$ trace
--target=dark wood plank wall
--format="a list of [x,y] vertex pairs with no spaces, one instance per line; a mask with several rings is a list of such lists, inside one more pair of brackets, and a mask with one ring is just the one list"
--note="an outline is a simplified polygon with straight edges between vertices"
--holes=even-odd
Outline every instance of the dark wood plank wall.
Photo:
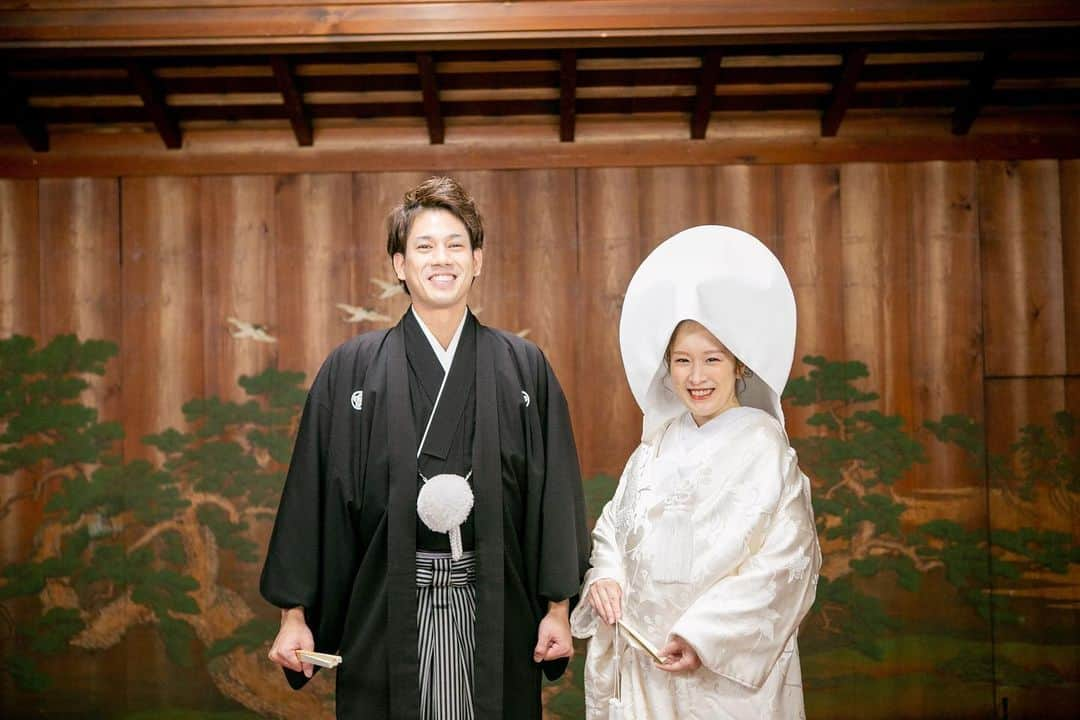
[[[978,419],[985,418],[983,394],[977,390],[983,384],[982,306],[977,203],[977,165],[972,162],[949,163],[937,162],[910,166],[911,257],[909,293],[912,320],[910,334],[913,414],[920,418],[938,418],[949,413],[959,413]],[[927,448],[930,464],[916,468],[911,479],[914,487],[944,489],[952,485],[971,486],[982,482],[968,455],[958,448],[931,443]]]
[[[1023,163],[991,162],[980,166],[979,182],[984,314],[986,331],[985,384],[988,447],[993,452],[1003,453],[1015,439],[1015,429],[1032,423],[1051,428],[1054,414],[1063,410],[1080,415],[1075,353],[1070,358],[1070,337],[1074,348],[1077,330],[1076,259],[1080,244],[1074,212],[1080,196],[1075,162],[1036,161]],[[1080,528],[1080,517],[1059,505],[1051,495],[1040,492],[1031,503],[1004,500],[998,495],[990,505],[989,521],[992,528],[1024,525],[1042,530],[1065,531],[1075,538]],[[1059,633],[1063,637],[1076,637],[1079,615],[1072,612],[1070,627],[1063,627],[1060,619],[1049,629],[1046,620],[1035,612],[1024,620],[1027,631]],[[1076,607],[1080,595],[1074,585],[1053,583],[1048,574],[1045,592],[1063,606]],[[1038,700],[1032,691],[1011,687],[1015,701],[1025,704]],[[1010,628],[995,620],[999,639],[1011,640]],[[1080,659],[1074,658],[1070,674],[1080,673]],[[1052,701],[1045,694],[1039,700]]]
[[[1020,423],[1075,402],[1080,353],[1076,270],[1080,262],[1080,162],[1044,160],[1017,162],[562,169],[460,173],[486,215],[488,234],[484,271],[474,290],[473,304],[487,323],[528,334],[549,354],[571,399],[584,472],[617,473],[638,435],[639,415],[623,380],[618,348],[618,320],[623,290],[642,257],[665,237],[688,225],[711,222],[747,227],[777,252],[790,273],[799,305],[798,357],[815,354],[866,361],[883,410],[908,416],[913,427],[949,411],[988,421],[990,446],[1000,449]],[[26,333],[45,341],[61,331],[116,340],[123,351],[93,395],[104,417],[125,419],[128,455],[147,452],[138,439],[145,433],[181,422],[181,401],[204,393],[239,398],[236,378],[273,364],[313,374],[327,351],[348,336],[381,323],[347,324],[336,303],[359,305],[395,318],[407,305],[403,294],[380,300],[376,280],[394,280],[383,246],[385,213],[424,172],[0,181],[1,334]],[[905,480],[908,490],[968,486],[980,482],[960,454],[932,446],[930,462]],[[260,325],[277,343],[231,338],[228,316]],[[805,412],[791,411],[789,420],[799,433]],[[1021,401],[1036,389],[1039,410]]]
[[[488,235],[484,271],[471,300],[485,321],[513,331],[526,331],[552,358],[575,405],[586,472],[616,470],[638,422],[623,381],[616,342],[621,293],[641,258],[665,237],[689,225],[714,221],[748,228],[779,254],[791,277],[799,306],[798,357],[810,353],[866,361],[885,410],[918,419],[957,410],[981,418],[982,379],[1054,377],[1062,388],[1080,365],[1076,265],[1080,264],[1077,161],[1020,162],[624,168],[459,172],[486,214]],[[399,173],[2,181],[3,287],[0,334],[26,333],[44,340],[62,331],[120,341],[124,356],[97,392],[105,416],[126,418],[144,430],[178,422],[180,400],[203,392],[234,396],[238,374],[255,372],[272,363],[313,373],[328,348],[372,324],[349,325],[335,303],[354,303],[396,318],[408,301],[401,295],[381,300],[375,280],[394,281],[383,247],[385,213],[424,173]],[[279,342],[263,343],[231,339],[228,316],[259,325]],[[157,384],[153,397],[123,400],[123,387]],[[613,383],[610,394],[594,392],[600,378]],[[604,427],[604,440],[590,438],[590,426]]]
[[124,376],[124,424],[129,428],[125,440],[126,457],[150,457],[155,451],[141,442],[141,435],[158,428],[183,427],[182,403],[203,393],[205,372],[201,339],[204,335],[201,254],[203,249],[198,212],[200,181],[196,178],[163,178],[126,178],[121,183],[123,248],[122,259],[123,306],[122,311],[123,333],[121,362]]
[[[0,182],[0,260],[0,337],[17,333],[40,339],[41,331],[39,307],[40,293],[40,245],[38,239],[38,183],[33,181],[7,180]],[[44,502],[38,498],[13,514],[0,517],[0,564],[8,564],[24,557],[29,548]],[[4,492],[7,497],[0,498],[0,506],[5,505],[9,498],[32,490],[35,479],[21,473],[5,484]]]

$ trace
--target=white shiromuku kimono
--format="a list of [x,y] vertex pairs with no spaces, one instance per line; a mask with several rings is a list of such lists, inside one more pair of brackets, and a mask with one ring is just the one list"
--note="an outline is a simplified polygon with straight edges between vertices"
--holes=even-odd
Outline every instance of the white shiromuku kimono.
[[591,720],[607,719],[615,680],[614,633],[584,599],[590,585],[601,577],[617,580],[623,591],[623,619],[659,649],[676,633],[689,642],[703,663],[696,671],[672,674],[659,670],[647,654],[620,642],[621,698],[625,717],[634,720],[804,718],[803,695],[796,637],[799,625],[813,603],[821,560],[814,523],[809,484],[779,422],[762,410],[737,406],[698,428],[688,413],[671,421],[652,444],[642,443],[630,457],[613,498],[605,507],[593,533],[594,548],[580,603],[570,619],[574,636],[590,638],[585,677],[587,717]]

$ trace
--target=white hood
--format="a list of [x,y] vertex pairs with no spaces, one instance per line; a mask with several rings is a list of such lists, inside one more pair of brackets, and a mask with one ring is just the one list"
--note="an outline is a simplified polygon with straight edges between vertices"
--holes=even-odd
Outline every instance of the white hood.
[[753,372],[739,398],[742,405],[766,410],[784,425],[780,399],[793,363],[796,328],[796,308],[790,282],[779,261],[765,245],[748,233],[726,226],[710,225],[687,229],[666,240],[643,261],[631,280],[624,299],[620,324],[620,343],[624,367],[633,394],[644,414],[642,440],[647,443],[671,420],[687,410],[671,388],[663,357],[673,330],[683,320],[693,320],[704,326]]

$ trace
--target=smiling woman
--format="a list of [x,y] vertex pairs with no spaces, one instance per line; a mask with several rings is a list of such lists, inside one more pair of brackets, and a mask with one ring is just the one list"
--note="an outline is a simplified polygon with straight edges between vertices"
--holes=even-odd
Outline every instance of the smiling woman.
[[[633,718],[708,717],[804,717],[797,631],[814,600],[821,559],[810,501],[810,485],[788,443],[778,396],[789,374],[794,347],[795,309],[791,287],[780,263],[755,237],[729,227],[704,226],[681,232],[656,249],[637,270],[626,292],[620,330],[623,358],[631,388],[644,414],[642,443],[631,456],[616,491],[595,525],[591,563],[571,625],[576,636],[590,638],[586,668],[586,706],[590,720],[606,718],[611,707],[624,707]],[[641,652],[638,637],[659,648],[658,656]]]
[[739,405],[737,394],[737,381],[744,379],[748,369],[720,341],[698,322],[684,319],[676,328],[672,335],[665,356],[675,392],[690,411],[695,423],[700,426],[727,410]]

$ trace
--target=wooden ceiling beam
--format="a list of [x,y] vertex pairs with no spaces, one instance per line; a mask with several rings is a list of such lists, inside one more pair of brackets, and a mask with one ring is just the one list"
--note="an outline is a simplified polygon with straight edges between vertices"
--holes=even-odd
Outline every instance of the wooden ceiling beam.
[[27,97],[5,68],[0,67],[0,102],[8,108],[7,113],[13,122],[19,134],[34,152],[45,152],[49,150],[50,144],[47,126],[29,102]]
[[145,111],[155,126],[167,149],[179,149],[182,145],[182,136],[178,123],[167,105],[165,93],[159,81],[147,67],[139,63],[134,62],[129,64],[127,70],[129,79],[142,100]]
[[867,48],[857,47],[845,53],[839,77],[835,83],[826,108],[821,118],[821,134],[825,137],[832,137],[836,135],[839,127],[855,93],[855,89],[865,64],[868,53]]
[[967,134],[982,108],[990,100],[994,84],[1003,71],[1008,59],[1008,51],[1002,48],[992,48],[984,53],[982,61],[978,64],[963,98],[954,110],[952,117],[952,131],[954,135],[963,135]]
[[575,134],[575,116],[577,73],[577,56],[575,51],[571,49],[561,51],[560,66],[560,142],[573,142]]
[[311,121],[305,109],[303,100],[296,83],[290,61],[281,56],[273,56],[270,60],[276,83],[286,108],[297,143],[301,146],[311,146],[313,142],[313,129]]
[[691,119],[691,139],[704,139],[712,112],[716,86],[722,60],[722,53],[717,48],[710,48],[702,56],[700,72],[698,78],[695,104]]
[[828,0],[808,0],[783,7],[759,0],[683,0],[677,3],[657,3],[652,0],[567,0],[563,2],[480,0],[434,3],[422,0],[399,2],[306,2],[225,0],[199,7],[134,0],[87,4],[84,0],[55,0],[47,4],[17,3],[18,8],[0,10],[0,43],[44,46],[131,45],[203,47],[222,44],[312,43],[377,43],[412,42],[414,47],[436,41],[517,40],[630,37],[653,39],[666,36],[772,34],[793,36],[855,31],[925,32],[940,28],[995,28],[1080,21],[1080,7],[1060,0],[1019,0],[979,3],[968,0],[862,0],[854,14],[849,4]]
[[[575,129],[583,116],[602,114],[620,115],[693,112],[695,99],[689,96],[653,96],[649,97],[578,97],[575,102]],[[559,99],[478,99],[440,102],[440,117],[560,116]],[[900,109],[949,108],[955,101],[955,90],[939,88],[922,90],[862,91],[853,96],[849,109],[887,111]],[[825,99],[822,95],[803,93],[777,93],[760,95],[718,95],[713,102],[713,112],[801,111],[818,114]],[[412,118],[425,116],[422,102],[398,102],[309,103],[305,108],[313,119],[333,119]],[[37,109],[41,122],[47,125],[80,124],[124,124],[145,121],[145,115],[140,107],[100,105],[85,106],[45,107]],[[180,122],[233,122],[289,119],[284,106],[279,104],[250,104],[246,105],[186,105],[175,109]],[[1008,108],[1047,107],[1066,109],[1080,105],[1080,88],[1060,88],[1051,92],[1041,89],[1008,90],[995,93],[994,102]]]
[[[696,85],[701,71],[694,68],[645,67],[576,69],[575,84],[577,88]],[[439,73],[438,80],[440,91],[461,90],[496,90],[553,88],[561,85],[561,69],[541,70]],[[832,84],[836,81],[837,65],[784,65],[778,66],[720,67],[717,85]],[[978,65],[978,61],[920,62],[864,65],[859,82],[970,81]],[[165,94],[262,94],[279,92],[277,81],[271,76],[206,74],[198,76],[158,77]],[[131,83],[126,77],[95,77],[69,76],[59,73],[48,76],[36,75],[33,81],[34,97],[78,97],[131,95]],[[1021,63],[1011,59],[1007,68],[1007,77],[1025,79],[1080,78],[1080,63]],[[363,90],[367,92],[390,91],[420,91],[420,79],[414,71],[408,74],[363,74]],[[357,88],[357,74],[309,74],[302,78],[306,92],[354,92]]]
[[[296,64],[398,64],[414,62],[416,50],[381,50],[365,44],[342,47],[334,44],[310,45],[299,48],[292,45],[269,43],[242,47],[213,46],[197,50],[167,47],[68,47],[61,51],[44,48],[20,47],[4,48],[7,56],[18,61],[20,67],[38,70],[61,69],[124,69],[133,57],[138,57],[158,68],[214,65],[225,66],[259,66],[269,54],[287,55]],[[973,33],[962,29],[935,32],[923,31],[906,38],[876,38],[863,32],[858,35],[857,44],[868,48],[873,53],[965,52],[982,53],[989,44],[1005,40],[1014,51],[1072,51],[1079,22],[1072,25],[1023,28],[1000,28]],[[639,60],[649,58],[695,57],[704,43],[702,36],[688,35],[660,45],[630,38],[614,37],[602,45],[576,45],[554,40],[542,45],[516,47],[504,42],[487,50],[485,43],[477,42],[471,47],[440,48],[440,59],[449,61],[486,62],[558,60],[560,48],[574,48],[579,60]],[[837,39],[806,35],[800,42],[793,42],[789,34],[765,40],[747,41],[743,35],[710,37],[708,44],[723,49],[725,57],[840,54],[855,42],[850,34]],[[433,43],[420,49],[432,52],[439,44]]]
[[431,144],[443,144],[445,137],[445,127],[441,111],[437,80],[434,61],[431,53],[417,53],[416,60],[421,86],[424,113],[426,120]]
[[575,143],[560,143],[551,122],[523,125],[512,135],[481,127],[460,129],[463,141],[435,146],[417,142],[417,127],[326,128],[313,148],[297,148],[292,132],[285,129],[218,131],[196,128],[185,133],[185,148],[180,153],[164,150],[157,138],[144,133],[103,134],[91,131],[56,134],[50,153],[33,153],[6,128],[0,128],[0,164],[8,177],[147,176],[174,175],[184,176],[322,172],[461,171],[473,169],[686,166],[868,162],[903,162],[1080,157],[1080,140],[1067,113],[1052,117],[1041,112],[1022,132],[1009,122],[992,118],[968,136],[952,136],[946,123],[937,118],[914,119],[899,126],[890,118],[848,118],[843,136],[821,139],[817,117],[775,119],[747,118],[733,121],[733,136],[702,141],[675,137],[684,133],[684,121],[661,124],[671,133],[659,138],[656,124],[610,120],[580,121]]

